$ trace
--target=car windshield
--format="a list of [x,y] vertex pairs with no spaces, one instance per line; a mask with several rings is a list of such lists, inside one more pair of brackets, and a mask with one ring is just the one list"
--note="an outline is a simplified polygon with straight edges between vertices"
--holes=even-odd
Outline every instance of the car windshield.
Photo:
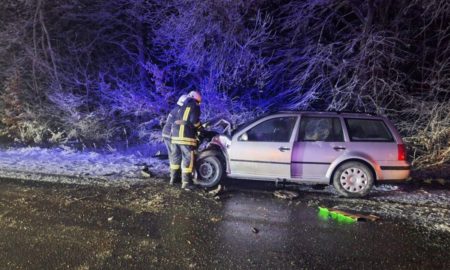
[[231,131],[231,134],[232,136],[246,127],[252,123],[261,119],[271,114],[266,113],[268,114],[264,114],[251,120],[249,120],[239,125]]
[[245,128],[251,124],[259,120],[268,116],[274,115],[278,113],[276,112],[266,112],[268,113],[263,113],[263,114],[257,117],[247,121],[239,125],[231,131],[231,136],[232,136],[238,132]]

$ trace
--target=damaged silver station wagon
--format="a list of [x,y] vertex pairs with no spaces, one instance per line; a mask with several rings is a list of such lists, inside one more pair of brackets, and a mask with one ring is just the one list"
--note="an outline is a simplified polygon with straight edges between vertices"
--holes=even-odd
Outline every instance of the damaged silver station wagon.
[[211,187],[217,185],[223,177],[242,179],[317,184],[333,184],[339,194],[348,197],[361,197],[368,194],[374,183],[406,180],[410,172],[410,166],[406,160],[405,146],[398,132],[387,118],[370,114],[335,112],[294,112],[286,111],[264,116],[225,135],[215,135],[199,154],[196,165],[197,175],[196,183],[205,187]]

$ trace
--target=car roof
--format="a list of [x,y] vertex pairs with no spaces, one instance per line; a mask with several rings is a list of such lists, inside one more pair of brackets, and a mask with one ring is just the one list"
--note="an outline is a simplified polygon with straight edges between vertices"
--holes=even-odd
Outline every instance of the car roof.
[[375,113],[357,112],[343,111],[308,111],[304,110],[300,111],[292,110],[284,110],[280,111],[266,112],[251,120],[241,124],[233,130],[233,133],[239,132],[241,130],[247,127],[251,124],[256,122],[262,119],[279,115],[304,115],[337,116],[342,116],[350,118],[368,118],[380,120],[387,120],[387,118],[383,116],[376,115]]
[[332,116],[340,116],[340,115],[348,117],[363,118],[383,118],[382,116],[375,114],[377,113],[365,112],[343,111],[300,111],[288,110],[284,110],[282,111],[278,111],[270,114],[270,115],[285,114],[294,114],[301,115],[299,114],[307,115],[311,115]]

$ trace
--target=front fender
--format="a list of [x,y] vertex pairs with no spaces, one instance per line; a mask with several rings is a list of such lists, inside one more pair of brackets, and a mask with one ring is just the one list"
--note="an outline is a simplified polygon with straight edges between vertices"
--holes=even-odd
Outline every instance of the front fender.
[[197,158],[197,160],[200,160],[208,156],[214,155],[219,156],[221,156],[221,151],[218,149],[210,148],[208,148],[198,153]]
[[223,151],[221,146],[213,143],[211,141],[205,149],[199,152],[197,156],[197,160],[200,160],[208,156],[212,155],[217,156],[225,163],[226,167],[226,172],[229,173],[230,169],[229,165],[230,166],[227,153]]

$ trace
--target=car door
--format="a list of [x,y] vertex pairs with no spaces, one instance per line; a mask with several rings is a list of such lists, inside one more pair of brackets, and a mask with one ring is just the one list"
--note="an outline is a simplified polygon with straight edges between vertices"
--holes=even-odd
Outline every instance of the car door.
[[298,122],[298,116],[287,115],[285,116],[278,116],[268,117],[260,120],[233,136],[230,151],[230,177],[237,177],[255,179],[286,179],[291,177],[291,170],[290,166],[293,142],[294,138],[293,133]]
[[322,182],[327,182],[326,173],[331,163],[346,151],[346,145],[342,128],[342,122],[339,117],[327,116],[301,116],[299,127],[298,138],[294,143],[292,157],[292,178],[303,181]]

